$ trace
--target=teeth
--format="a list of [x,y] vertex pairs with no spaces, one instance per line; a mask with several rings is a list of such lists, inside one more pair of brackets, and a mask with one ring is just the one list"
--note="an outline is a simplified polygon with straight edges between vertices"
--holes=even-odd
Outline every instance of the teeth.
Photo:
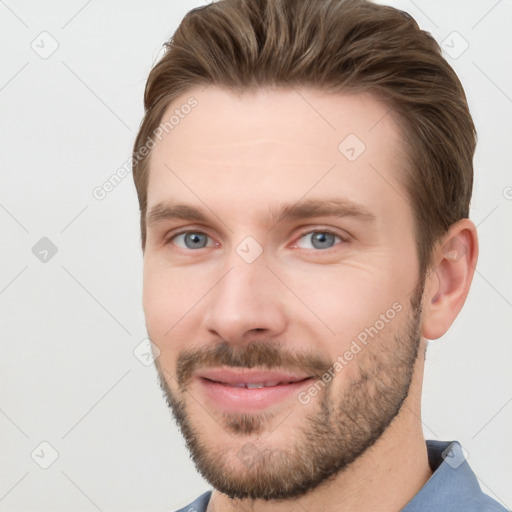
[[259,389],[267,387],[274,387],[272,386],[291,384],[295,383],[297,381],[264,381],[266,382],[252,383],[233,383],[235,384],[221,383],[228,386],[239,388],[254,389]]
[[234,388],[235,387],[250,389],[258,389],[266,387],[270,387],[275,386],[279,384],[283,384],[283,382],[277,381],[270,381],[272,382],[256,383],[243,383],[233,384]]

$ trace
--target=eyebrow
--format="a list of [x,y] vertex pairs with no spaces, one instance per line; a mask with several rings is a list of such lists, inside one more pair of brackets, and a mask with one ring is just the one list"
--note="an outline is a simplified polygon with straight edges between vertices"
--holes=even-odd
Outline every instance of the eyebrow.
[[[367,222],[376,220],[375,215],[365,207],[347,199],[333,198],[326,199],[313,199],[305,200],[294,203],[270,207],[263,217],[264,224],[272,226],[286,220],[298,220],[322,216],[353,217]],[[208,222],[208,216],[196,207],[184,204],[174,204],[170,202],[162,202],[152,207],[147,214],[146,221],[148,227],[152,227],[164,221],[175,220],[184,220],[200,222]]]

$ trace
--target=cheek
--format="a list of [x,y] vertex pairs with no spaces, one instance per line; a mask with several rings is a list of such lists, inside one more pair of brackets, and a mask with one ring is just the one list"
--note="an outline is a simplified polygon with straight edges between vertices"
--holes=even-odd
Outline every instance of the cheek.
[[169,331],[179,320],[183,313],[182,309],[187,296],[179,279],[173,278],[172,274],[164,270],[156,261],[149,259],[144,261],[143,292],[143,306],[148,332],[153,342],[158,345],[160,349],[164,338],[170,334]]
[[[319,317],[332,334],[331,350],[334,357],[346,349],[350,342],[377,322],[379,328],[382,322],[381,315],[385,315],[385,320],[401,316],[395,314],[397,309],[402,310],[406,309],[409,300],[408,293],[415,282],[411,272],[404,273],[396,266],[381,261],[381,265],[364,266],[348,265],[303,276],[300,283],[301,296],[308,308]],[[398,325],[397,321],[385,322],[385,329],[388,333]],[[303,315],[296,316],[306,329],[309,318]],[[328,339],[322,335],[323,344]]]
[[215,281],[211,271],[207,269],[201,272],[196,268],[172,267],[157,257],[148,257],[144,262],[143,291],[143,306],[147,329],[151,339],[161,350],[180,350],[180,339],[190,342],[191,328],[197,328],[197,315],[202,301]]

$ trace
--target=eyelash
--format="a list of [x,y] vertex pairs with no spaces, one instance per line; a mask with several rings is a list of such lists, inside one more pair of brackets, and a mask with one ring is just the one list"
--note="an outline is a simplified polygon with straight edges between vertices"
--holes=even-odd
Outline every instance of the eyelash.
[[[322,228],[318,229],[316,228],[314,229],[309,229],[300,233],[296,239],[294,245],[301,239],[306,235],[317,232],[324,233],[340,238],[341,242],[336,243],[332,248],[320,250],[316,250],[312,249],[316,252],[326,251],[333,248],[342,243],[347,243],[348,241],[346,236],[343,236],[339,233],[335,231],[328,228]],[[171,244],[173,239],[180,235],[188,233],[196,233],[203,234],[209,237],[208,234],[200,230],[196,230],[189,228],[177,232],[170,235],[166,237],[164,241],[165,245]]]

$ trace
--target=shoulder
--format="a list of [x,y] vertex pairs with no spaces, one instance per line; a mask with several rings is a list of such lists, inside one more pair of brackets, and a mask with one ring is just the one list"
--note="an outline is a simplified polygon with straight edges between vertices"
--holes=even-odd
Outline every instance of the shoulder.
[[415,497],[401,511],[406,512],[420,512],[434,510],[442,510],[446,512],[508,512],[505,508],[481,490],[476,476],[468,464],[464,451],[457,441],[448,442],[432,441],[427,441],[429,463],[433,472],[432,476]]
[[479,506],[478,510],[484,512],[510,512],[506,508],[486,494],[481,491],[480,500],[477,506]]

